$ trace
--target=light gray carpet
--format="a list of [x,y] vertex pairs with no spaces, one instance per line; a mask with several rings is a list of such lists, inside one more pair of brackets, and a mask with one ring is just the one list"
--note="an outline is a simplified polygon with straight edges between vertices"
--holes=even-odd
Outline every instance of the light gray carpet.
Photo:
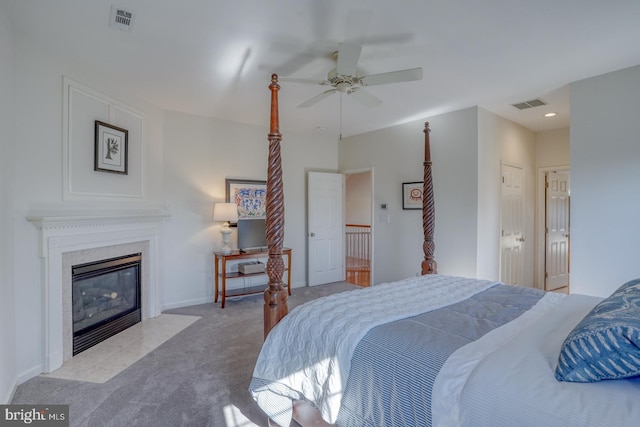
[[[70,426],[105,427],[145,426],[155,427],[202,426],[238,427],[267,426],[267,419],[248,393],[248,386],[256,359],[263,341],[263,295],[255,295],[234,300],[227,299],[225,309],[221,309],[219,304],[207,304],[165,311],[169,313],[201,316],[201,319],[104,384],[65,380],[38,376],[18,386],[11,404],[70,404]],[[359,287],[343,282],[312,287],[294,288],[289,299],[289,309],[312,299]]]

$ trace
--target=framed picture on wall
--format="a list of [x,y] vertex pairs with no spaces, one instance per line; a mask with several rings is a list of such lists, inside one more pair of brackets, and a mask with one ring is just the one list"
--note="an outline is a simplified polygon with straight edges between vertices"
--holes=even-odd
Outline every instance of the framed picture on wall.
[[250,180],[226,179],[226,202],[235,203],[238,207],[238,219],[266,219],[266,181]]
[[402,208],[405,210],[422,210],[422,204],[423,182],[421,181],[419,182],[410,182],[402,183]]
[[95,123],[95,151],[94,170],[112,173],[123,174],[128,174],[128,130],[96,120]]

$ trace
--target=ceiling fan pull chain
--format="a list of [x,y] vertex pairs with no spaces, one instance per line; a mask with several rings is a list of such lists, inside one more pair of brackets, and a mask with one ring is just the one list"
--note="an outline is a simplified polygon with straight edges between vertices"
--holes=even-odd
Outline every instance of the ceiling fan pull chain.
[[339,96],[339,141],[343,140],[342,139],[342,94],[340,91]]

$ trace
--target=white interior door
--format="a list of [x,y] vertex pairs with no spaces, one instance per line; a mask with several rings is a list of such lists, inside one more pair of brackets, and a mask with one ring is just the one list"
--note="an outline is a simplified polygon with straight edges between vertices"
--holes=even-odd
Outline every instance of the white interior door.
[[524,258],[523,254],[524,246],[523,228],[524,224],[523,173],[522,168],[503,164],[502,167],[502,205],[501,270],[500,280],[504,283],[516,285],[522,285],[524,276]]
[[570,203],[569,190],[569,173],[565,171],[552,171],[547,173],[546,184],[546,212],[545,216],[546,226],[545,279],[545,290],[549,291],[568,286],[569,282],[569,239],[570,235],[569,222]]
[[314,172],[308,172],[308,284],[311,286],[344,280],[345,276],[343,246],[344,242],[343,199],[344,178],[342,174]]

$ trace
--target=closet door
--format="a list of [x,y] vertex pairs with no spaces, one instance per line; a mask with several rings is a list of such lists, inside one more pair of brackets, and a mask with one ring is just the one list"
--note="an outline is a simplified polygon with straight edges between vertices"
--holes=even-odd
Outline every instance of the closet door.
[[501,271],[500,280],[504,283],[522,286],[524,277],[524,246],[525,240],[523,236],[524,228],[523,171],[521,167],[502,164],[502,212],[501,251]]
[[570,236],[569,219],[570,208],[569,185],[569,173],[565,171],[558,172],[552,171],[547,173],[546,184],[546,208],[545,219],[546,225],[545,276],[545,290],[549,291],[569,286],[569,240]]
[[330,173],[308,172],[308,227],[307,231],[308,245],[308,285],[311,286],[345,280],[343,240],[344,233],[343,208],[344,178],[342,174]]

